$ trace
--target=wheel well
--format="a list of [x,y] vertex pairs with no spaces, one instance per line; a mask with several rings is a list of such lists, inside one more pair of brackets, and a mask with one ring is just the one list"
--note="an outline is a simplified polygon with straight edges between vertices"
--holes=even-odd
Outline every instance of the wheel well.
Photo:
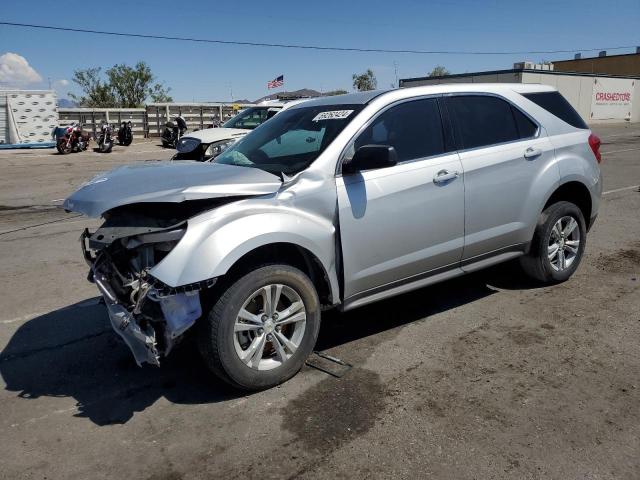
[[224,277],[235,279],[243,275],[261,265],[277,263],[289,265],[299,269],[309,276],[317,291],[322,306],[334,305],[329,278],[323,266],[316,256],[306,249],[297,245],[289,243],[274,243],[259,247],[247,253],[234,263]]
[[557,188],[546,203],[543,210],[551,205],[560,201],[568,201],[573,203],[580,208],[588,228],[589,228],[591,220],[592,205],[592,201],[590,193],[587,187],[583,184],[579,182],[573,181],[564,184]]

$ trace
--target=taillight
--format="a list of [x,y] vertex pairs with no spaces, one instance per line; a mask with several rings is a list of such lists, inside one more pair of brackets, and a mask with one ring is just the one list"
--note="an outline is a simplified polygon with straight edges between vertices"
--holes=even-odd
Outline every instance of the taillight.
[[590,146],[593,152],[598,163],[601,163],[602,160],[600,150],[601,141],[599,137],[595,134],[591,133],[588,139],[589,146]]

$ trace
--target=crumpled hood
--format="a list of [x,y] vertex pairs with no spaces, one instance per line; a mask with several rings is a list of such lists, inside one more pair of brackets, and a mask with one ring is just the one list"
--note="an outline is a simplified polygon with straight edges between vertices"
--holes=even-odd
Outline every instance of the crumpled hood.
[[90,217],[98,217],[107,211],[123,205],[147,202],[164,202],[177,203],[190,200],[208,199],[233,196],[263,195],[276,192],[281,187],[281,181],[277,176],[256,168],[217,164],[208,162],[183,161],[179,162],[158,162],[123,166],[106,173],[100,174],[82,186],[64,201],[63,209],[84,214]]
[[210,128],[187,133],[183,138],[194,138],[201,141],[202,144],[208,144],[219,141],[231,139],[237,139],[241,138],[252,131],[245,129],[223,128]]

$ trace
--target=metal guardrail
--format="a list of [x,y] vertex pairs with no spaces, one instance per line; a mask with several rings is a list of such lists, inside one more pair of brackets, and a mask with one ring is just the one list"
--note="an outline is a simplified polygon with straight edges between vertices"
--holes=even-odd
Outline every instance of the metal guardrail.
[[251,104],[213,103],[154,103],[146,105],[146,109],[148,125],[148,136],[161,136],[165,123],[179,115],[185,119],[189,130],[193,130],[206,128],[216,120],[223,122],[235,115],[240,110],[252,106]]
[[250,104],[222,103],[152,103],[143,108],[58,108],[60,125],[64,125],[76,122],[82,124],[85,130],[91,131],[96,135],[103,120],[116,127],[123,121],[131,121],[134,136],[147,137],[161,136],[165,123],[179,115],[184,118],[190,131],[206,128],[216,119],[224,122],[236,114],[240,110],[253,105]]
[[134,109],[126,109],[116,108],[110,109],[100,108],[59,108],[58,111],[60,124],[64,125],[76,122],[81,124],[85,130],[91,131],[95,134],[99,131],[102,121],[112,124],[117,129],[122,121],[132,121],[132,131],[134,136],[143,137],[148,137],[147,133],[148,129],[146,111],[144,108]]

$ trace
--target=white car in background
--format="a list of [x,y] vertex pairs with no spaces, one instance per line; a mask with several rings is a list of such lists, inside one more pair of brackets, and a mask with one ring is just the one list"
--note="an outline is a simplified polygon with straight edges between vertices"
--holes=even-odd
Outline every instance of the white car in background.
[[275,100],[265,101],[253,107],[248,108],[242,111],[217,128],[209,128],[189,133],[180,139],[177,146],[177,152],[171,160],[186,160],[207,161],[214,158],[231,145],[261,124],[278,113],[302,102],[308,99],[301,99],[286,102]]

